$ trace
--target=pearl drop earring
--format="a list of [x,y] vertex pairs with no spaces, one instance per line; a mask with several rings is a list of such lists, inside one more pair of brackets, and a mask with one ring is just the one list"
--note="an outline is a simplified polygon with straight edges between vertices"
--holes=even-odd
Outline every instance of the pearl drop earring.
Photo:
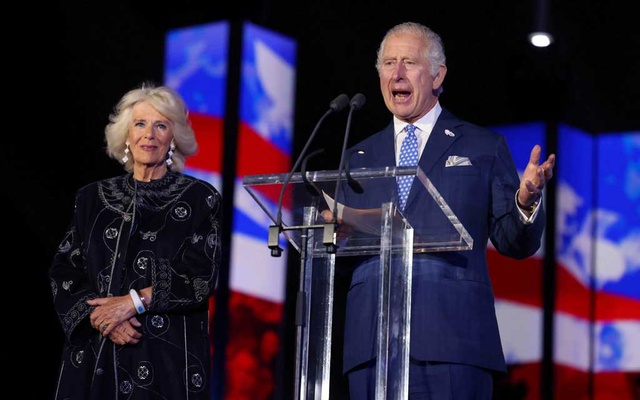
[[126,147],[124,152],[125,152],[124,158],[123,156],[122,159],[121,158],[123,164],[127,162],[129,159],[128,154],[130,151],[129,146],[130,144],[128,140],[125,143]]
[[167,155],[167,161],[166,159],[167,166],[171,166],[173,164],[173,160],[172,162],[171,158],[173,156],[175,148],[175,145],[173,141],[172,141],[170,145],[170,147],[169,151]]

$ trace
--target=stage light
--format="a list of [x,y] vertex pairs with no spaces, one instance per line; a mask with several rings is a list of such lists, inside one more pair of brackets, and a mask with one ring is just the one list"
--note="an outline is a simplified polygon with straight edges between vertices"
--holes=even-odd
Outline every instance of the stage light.
[[534,14],[534,24],[535,28],[532,33],[530,33],[528,37],[529,41],[533,46],[541,48],[547,47],[553,43],[553,38],[549,29],[549,15],[548,0],[533,0]]
[[548,47],[553,41],[552,35],[546,32],[539,31],[531,33],[528,37],[531,44],[536,47]]

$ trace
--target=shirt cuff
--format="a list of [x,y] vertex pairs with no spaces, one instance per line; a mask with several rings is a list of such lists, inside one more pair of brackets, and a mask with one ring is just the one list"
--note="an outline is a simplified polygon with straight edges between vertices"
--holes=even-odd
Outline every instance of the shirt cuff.
[[518,204],[517,196],[519,195],[517,190],[514,197],[514,201],[520,215],[520,219],[525,225],[529,225],[533,223],[537,217],[541,202],[542,202],[542,193],[540,194],[540,198],[538,199],[530,216],[527,216],[523,210],[522,210]]

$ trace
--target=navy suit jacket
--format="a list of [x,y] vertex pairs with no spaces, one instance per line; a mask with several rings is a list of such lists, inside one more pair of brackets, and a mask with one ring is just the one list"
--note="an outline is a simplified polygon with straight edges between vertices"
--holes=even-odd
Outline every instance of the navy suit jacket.
[[[539,248],[545,221],[544,210],[540,210],[533,224],[523,224],[514,198],[520,179],[505,138],[500,134],[464,121],[443,108],[418,163],[475,241],[472,250],[422,253],[414,253],[410,350],[411,357],[418,360],[467,364],[499,371],[506,371],[495,312],[493,291],[488,272],[486,253],[488,239],[501,254],[518,259],[530,256]],[[375,357],[376,319],[378,289],[377,268],[379,256],[361,259],[354,270],[347,297],[343,367],[345,372]],[[395,166],[394,132],[392,124],[350,148],[365,151],[350,158],[350,169]],[[435,207],[430,195],[419,181],[415,178],[404,213],[417,232],[442,223],[442,212]],[[377,180],[362,182],[365,192],[358,194],[343,184],[341,200],[347,205],[357,208],[375,208],[397,196],[395,180],[381,183]],[[444,167],[448,156],[469,157],[472,166]]]

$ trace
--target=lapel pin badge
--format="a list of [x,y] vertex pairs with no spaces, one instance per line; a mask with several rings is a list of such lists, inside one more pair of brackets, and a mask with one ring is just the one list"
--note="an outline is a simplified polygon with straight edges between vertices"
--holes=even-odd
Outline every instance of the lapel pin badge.
[[444,132],[447,136],[452,137],[456,136],[455,135],[453,132],[447,129],[446,128]]

